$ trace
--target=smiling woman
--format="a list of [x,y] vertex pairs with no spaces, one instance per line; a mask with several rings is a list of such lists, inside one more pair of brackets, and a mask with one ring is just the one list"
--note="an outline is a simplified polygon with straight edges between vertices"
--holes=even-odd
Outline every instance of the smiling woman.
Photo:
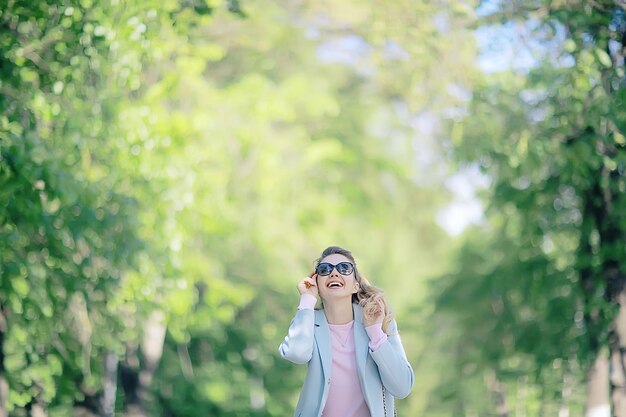
[[[298,310],[279,349],[281,356],[297,364],[308,363],[308,371],[294,415],[316,417],[323,415],[327,417],[384,417],[396,414],[393,397],[404,398],[410,393],[414,380],[413,370],[407,359],[393,318],[382,292],[370,284],[358,271],[355,260],[350,251],[336,246],[325,249],[317,261],[314,271],[298,283],[298,289],[301,295]],[[314,310],[319,297],[322,302],[322,309]]]

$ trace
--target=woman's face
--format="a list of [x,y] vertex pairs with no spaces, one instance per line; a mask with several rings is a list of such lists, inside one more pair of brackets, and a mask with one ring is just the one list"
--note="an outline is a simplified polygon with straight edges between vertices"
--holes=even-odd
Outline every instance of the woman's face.
[[323,275],[318,272],[317,279],[318,288],[321,298],[326,302],[340,299],[349,298],[358,291],[359,285],[355,278],[354,268],[352,262],[345,256],[338,254],[332,254],[322,259],[320,263],[327,271],[330,270],[329,275]]

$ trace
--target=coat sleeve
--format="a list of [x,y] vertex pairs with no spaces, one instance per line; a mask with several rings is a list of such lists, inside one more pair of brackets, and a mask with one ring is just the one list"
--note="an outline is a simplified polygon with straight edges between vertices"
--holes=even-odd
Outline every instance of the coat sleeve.
[[292,362],[299,364],[305,364],[311,359],[313,350],[314,340],[314,310],[310,309],[300,309],[295,315],[288,329],[288,333],[279,347],[279,352],[282,357]]
[[397,330],[397,324],[394,320],[389,327],[389,335],[387,341],[382,344],[376,351],[370,351],[371,356],[377,364],[382,382],[385,387],[394,397],[401,398],[408,396],[412,389],[414,382],[414,372],[407,358]]

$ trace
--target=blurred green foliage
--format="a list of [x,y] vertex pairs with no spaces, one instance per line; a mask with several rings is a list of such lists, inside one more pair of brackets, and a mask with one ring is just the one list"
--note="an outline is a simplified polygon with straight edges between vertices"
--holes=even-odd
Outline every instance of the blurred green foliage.
[[[439,1],[252,2],[195,0],[140,1],[98,0],[27,1],[5,0],[0,10],[0,416],[284,416],[292,413],[305,370],[280,359],[275,352],[297,304],[296,284],[326,245],[339,244],[352,249],[368,279],[385,289],[396,311],[407,351],[418,376],[412,396],[399,402],[400,415],[582,415],[589,365],[606,352],[620,351],[615,319],[625,278],[625,191],[624,35],[626,26],[623,8],[615,2],[497,2]],[[474,64],[477,54],[471,28],[511,28],[514,22],[538,45],[529,69],[479,73]],[[450,163],[462,173],[477,166],[489,183],[480,196],[486,207],[484,222],[454,240],[434,220],[454,196],[446,187]]]
[[[292,412],[304,370],[279,359],[276,350],[297,304],[296,282],[311,269],[313,260],[326,245],[341,244],[353,250],[371,280],[387,289],[402,321],[404,306],[425,300],[424,279],[445,270],[450,238],[433,222],[437,209],[451,198],[443,186],[445,169],[436,170],[443,147],[436,140],[445,130],[439,115],[465,101],[446,91],[446,85],[467,86],[470,77],[462,64],[441,71],[442,61],[471,62],[473,44],[458,45],[467,35],[472,6],[454,2],[443,15],[438,6],[402,1],[382,6],[374,2],[244,3],[226,1],[8,0],[0,10],[0,308],[0,415],[283,416]],[[423,114],[442,127],[420,132],[415,126],[415,115]],[[417,411],[424,407],[424,395],[400,405]],[[407,337],[409,350],[418,344]],[[434,26],[435,16],[446,28]]]
[[[467,233],[456,256],[455,267],[434,285],[437,314],[432,332],[446,331],[438,340],[445,350],[440,386],[430,409],[444,416],[452,410],[461,415],[507,415],[582,415],[589,406],[588,384],[607,385],[606,397],[593,399],[609,406],[609,382],[614,415],[624,415],[619,405],[623,334],[617,319],[626,276],[626,209],[624,87],[624,46],[626,23],[623,6],[613,2],[539,2],[527,5],[500,2],[478,22],[498,28],[517,25],[521,38],[539,40],[540,46],[530,47],[533,57],[531,66],[492,73],[477,84],[469,114],[452,129],[458,165],[477,165],[491,183],[482,193],[487,205],[485,224]],[[588,368],[598,357],[608,362],[610,352],[613,362],[610,379],[596,380]]]

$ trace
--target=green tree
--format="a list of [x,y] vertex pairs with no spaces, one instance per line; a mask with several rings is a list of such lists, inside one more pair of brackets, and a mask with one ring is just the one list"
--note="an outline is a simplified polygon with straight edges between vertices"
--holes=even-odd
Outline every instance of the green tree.
[[[39,413],[54,415],[289,415],[304,372],[279,359],[275,351],[297,302],[295,283],[311,267],[313,258],[325,245],[340,244],[353,249],[372,281],[388,289],[401,317],[404,304],[416,301],[426,275],[441,271],[448,239],[433,221],[437,208],[450,198],[441,186],[444,174],[433,169],[436,163],[415,165],[429,156],[435,162],[441,151],[436,139],[445,129],[416,129],[420,122],[439,124],[444,113],[457,111],[463,100],[457,93],[469,82],[464,67],[439,63],[471,59],[471,45],[458,49],[472,10],[463,2],[451,2],[447,9],[404,1],[382,6],[374,2],[255,4],[195,1],[141,2],[11,2],[2,12],[1,169],[3,204],[0,303],[2,307],[0,387],[1,411],[17,416]],[[420,411],[424,395],[403,406]],[[347,59],[337,60],[337,52],[347,43]]]
[[[451,396],[451,402],[468,414],[473,410],[497,410],[498,415],[508,415],[522,396],[527,396],[524,414],[535,415],[582,408],[581,397],[587,380],[587,410],[608,404],[607,375],[592,371],[613,360],[611,383],[613,414],[622,416],[623,374],[621,311],[625,274],[623,237],[625,233],[624,124],[624,9],[614,2],[560,4],[540,1],[532,5],[499,4],[496,12],[484,18],[484,23],[519,24],[528,34],[529,43],[537,45],[530,70],[488,75],[476,91],[467,117],[455,127],[455,153],[461,163],[478,164],[492,182],[484,197],[488,204],[486,225],[468,236],[459,253],[456,270],[445,278],[437,303],[443,320],[452,320],[456,330],[446,344],[463,345],[451,352],[457,359],[457,366],[450,369],[485,381],[483,391],[490,390],[497,405],[472,400],[472,395]],[[473,387],[463,382],[452,384],[453,391],[472,393]],[[468,312],[468,302],[481,307]],[[483,342],[488,334],[494,342],[487,345]]]
[[129,267],[141,243],[136,237],[135,199],[122,191],[123,172],[111,172],[109,167],[116,164],[117,148],[107,140],[110,102],[102,87],[100,72],[105,64],[110,43],[101,25],[107,18],[100,6],[85,7],[79,2],[10,2],[2,9],[0,39],[2,77],[0,87],[0,194],[2,224],[0,228],[0,303],[2,315],[0,330],[0,415],[23,415],[50,407],[66,410],[76,404],[91,404],[101,377],[101,352],[115,348],[104,331],[114,325],[115,317],[107,308],[107,299],[119,284],[123,270]]

